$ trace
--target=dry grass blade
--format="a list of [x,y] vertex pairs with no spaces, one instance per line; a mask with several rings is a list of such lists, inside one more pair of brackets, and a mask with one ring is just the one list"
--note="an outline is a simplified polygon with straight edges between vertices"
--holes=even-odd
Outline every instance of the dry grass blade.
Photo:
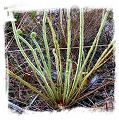
[[[108,85],[114,82],[116,80],[108,81],[107,83],[103,84],[97,88],[81,96],[78,98],[75,101],[74,100],[70,103],[70,106],[72,103],[76,102],[96,92],[96,91],[100,90],[102,88],[105,86]],[[73,102],[74,101],[74,102]]]

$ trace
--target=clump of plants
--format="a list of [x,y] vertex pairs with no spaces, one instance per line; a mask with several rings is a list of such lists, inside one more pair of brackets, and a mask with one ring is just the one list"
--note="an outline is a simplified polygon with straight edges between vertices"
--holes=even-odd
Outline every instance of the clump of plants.
[[[66,40],[67,48],[66,57],[65,68],[62,61],[61,52],[60,48],[59,43],[60,40],[57,40],[56,34],[53,27],[52,23],[50,19],[47,15],[47,11],[44,11],[42,27],[43,37],[45,52],[46,52],[45,56],[39,44],[36,39],[38,35],[38,33],[33,32],[29,35],[36,48],[34,49],[27,39],[26,39],[22,36],[22,32],[20,29],[16,29],[15,22],[12,22],[12,26],[14,34],[15,39],[18,47],[19,47],[20,51],[27,62],[33,71],[36,78],[41,88],[42,89],[38,89],[34,86],[24,80],[19,76],[10,70],[6,69],[10,76],[21,82],[32,90],[36,93],[48,103],[54,109],[65,109],[73,105],[78,101],[91,94],[97,90],[108,84],[112,83],[112,81],[109,81],[101,86],[91,91],[84,95],[82,92],[83,92],[86,87],[87,87],[89,82],[90,82],[89,77],[105,63],[109,60],[112,53],[114,49],[114,41],[112,41],[97,60],[95,64],[91,67],[87,65],[90,61],[90,64],[95,55],[99,40],[104,26],[110,10],[106,10],[103,14],[101,24],[97,34],[89,50],[87,55],[85,57],[83,48],[84,46],[84,13],[83,9],[80,9],[79,13],[80,19],[79,42],[79,52],[77,66],[75,71],[73,71],[73,62],[71,58],[71,26],[70,9],[68,9],[67,12],[67,36]],[[53,71],[51,61],[51,56],[50,49],[48,45],[46,29],[46,22],[48,23],[51,30],[52,38],[51,42],[52,41],[54,45],[54,47],[52,51],[55,61],[55,67],[57,75],[55,82],[52,78],[52,73]],[[31,52],[35,60],[35,63],[33,63],[25,52],[22,46],[21,42],[27,45]],[[62,19],[60,19],[60,20],[62,24]],[[40,63],[39,59],[40,57],[41,61]],[[62,16],[62,13],[59,15]],[[63,31],[63,27],[61,27],[62,29]],[[12,16],[12,11],[11,14]]]

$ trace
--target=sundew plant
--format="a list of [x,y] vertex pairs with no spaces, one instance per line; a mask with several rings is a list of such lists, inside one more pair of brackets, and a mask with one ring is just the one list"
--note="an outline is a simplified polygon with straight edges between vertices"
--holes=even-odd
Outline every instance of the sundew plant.
[[[110,43],[100,56],[96,61],[97,62],[93,65],[94,66],[89,68],[87,65],[88,62],[92,60],[95,56],[96,51],[100,37],[107,18],[109,13],[109,10],[105,10],[102,14],[103,14],[101,23],[97,34],[86,56],[84,54],[84,24],[85,26],[84,19],[84,12],[82,7],[79,11],[80,21],[79,42],[79,52],[76,70],[74,74],[73,70],[72,63],[73,63],[71,57],[70,58],[71,52],[71,26],[70,9],[67,10],[67,36],[66,41],[67,47],[66,58],[65,67],[63,66],[62,61],[61,53],[59,43],[60,40],[57,39],[56,34],[51,21],[47,14],[47,11],[44,11],[43,19],[42,24],[42,29],[45,52],[46,52],[46,57],[45,57],[39,44],[36,39],[38,35],[38,33],[34,32],[30,33],[30,37],[36,48],[34,49],[27,39],[26,39],[22,36],[22,32],[20,29],[16,29],[16,27],[15,22],[12,22],[12,26],[15,39],[18,47],[23,56],[33,71],[39,84],[41,88],[42,89],[37,89],[37,88],[33,86],[18,75],[13,72],[8,68],[7,69],[7,73],[12,77],[21,82],[29,88],[36,93],[42,98],[52,107],[55,109],[64,109],[69,107],[85,97],[93,93],[97,90],[108,84],[112,83],[112,81],[109,81],[105,83],[101,86],[85,94],[85,95],[82,93],[87,85],[88,80],[89,76],[90,76],[104,64],[109,60],[112,53],[113,53],[114,47],[114,41],[111,41]],[[54,47],[52,50],[52,53],[55,59],[55,66],[57,74],[57,77],[55,81],[53,81],[52,76],[52,72],[51,57],[50,50],[47,39],[46,26],[46,22],[47,22],[50,28],[52,37],[52,40]],[[21,42],[25,44],[30,50],[35,60],[35,64],[30,60],[28,56],[25,52]],[[13,16],[13,12],[10,12],[10,15]],[[62,26],[62,19],[60,19],[60,22]],[[60,18],[62,18],[62,14],[60,14]],[[64,79],[63,76],[64,72],[65,74]],[[40,63],[39,59],[40,57],[41,61]],[[63,26],[62,28],[61,26],[62,30],[63,32]],[[72,80],[72,76],[73,74],[73,78]]]

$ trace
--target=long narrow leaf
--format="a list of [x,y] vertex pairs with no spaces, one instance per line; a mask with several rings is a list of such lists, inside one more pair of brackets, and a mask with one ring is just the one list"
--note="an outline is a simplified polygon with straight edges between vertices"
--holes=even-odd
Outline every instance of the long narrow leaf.
[[47,82],[45,77],[44,76],[33,64],[27,56],[22,47],[20,43],[16,29],[15,22],[12,22],[13,31],[15,36],[16,42],[22,54],[27,61],[31,67],[33,69],[40,75],[43,80],[45,85],[50,97],[51,97],[52,101],[55,102],[55,98],[53,93],[50,87]]
[[63,27],[62,16],[62,9],[60,9],[60,20],[61,30],[63,34],[63,35],[66,43],[65,35]]
[[[51,84],[51,87],[53,91],[54,95],[56,95],[56,89],[51,77],[51,71],[48,67],[44,58],[44,56],[39,45],[38,44],[35,38],[32,38],[34,43],[35,43],[36,47],[37,47],[38,51],[40,54],[40,56],[44,66],[45,72]],[[50,56],[50,55],[49,54],[49,56]]]
[[18,35],[18,39],[19,37],[22,41],[23,42],[29,47],[32,53],[34,58],[37,65],[37,67],[42,74],[43,74],[43,73],[41,69],[41,65],[37,55],[36,52],[32,47],[22,36]]
[[[108,47],[105,49],[104,53],[102,53],[102,55],[99,58],[98,60],[100,60],[100,64],[99,61],[96,62],[96,63],[91,70],[84,78],[82,81],[81,85],[80,84],[79,93],[83,88],[85,86],[87,78],[91,75],[91,74],[106,62],[106,58],[113,50],[114,49],[114,46],[110,50],[108,50],[111,44],[112,45],[112,43],[109,44]],[[105,55],[104,53],[107,53],[106,56]],[[103,60],[104,62],[102,62]],[[102,55],[104,55],[102,56]],[[104,56],[104,57],[103,57]],[[104,60],[105,60],[105,61]],[[102,62],[102,63],[101,62]]]
[[[79,47],[80,45],[79,50],[79,56],[78,60],[77,69],[75,75],[74,80],[71,91],[70,92],[69,98],[72,94],[73,94],[78,82],[78,75],[81,68],[81,66],[83,55],[83,40],[84,42],[83,37],[84,39],[83,35],[84,37],[83,32],[84,24],[83,13],[83,9],[80,9],[80,43]],[[81,76],[81,75],[80,74],[80,76]]]
[[[109,10],[107,10],[103,19],[101,23],[101,25],[97,34],[91,47],[86,57],[86,59],[85,59],[81,69],[79,73],[79,75],[81,75],[84,69],[85,65],[86,65],[89,58],[94,48],[96,43],[98,42],[96,41],[99,41],[100,36],[106,21],[107,17],[109,13]],[[80,78],[80,77],[79,76],[79,78]]]
[[[32,47],[24,38],[19,35],[18,36],[26,45],[27,43],[27,45],[30,49],[32,52],[34,57],[39,70],[43,76],[43,73],[40,66],[41,66],[38,58],[36,54],[36,53]],[[36,41],[37,40],[33,39],[35,44],[37,44]],[[39,53],[42,54],[39,56],[43,57],[42,56],[44,57],[42,53],[43,52]],[[48,74],[47,70],[48,72],[48,68],[45,68],[47,73]],[[45,84],[47,88],[48,87],[50,89],[48,86],[48,84]],[[53,85],[53,88],[55,91],[54,87]],[[46,65],[45,65],[46,67],[48,66]],[[51,82],[52,84],[52,79]],[[47,83],[46,81],[45,83]],[[49,89],[48,91],[50,91]],[[37,45],[37,46],[38,46],[39,45]],[[45,61],[44,60],[44,62],[45,62]],[[44,77],[45,79],[45,76]],[[52,76],[50,76],[50,77],[51,77]],[[48,76],[49,76],[49,75],[48,75]]]
[[68,89],[67,91],[68,87],[68,82],[69,84],[68,80],[69,82],[68,78],[68,74],[67,74],[69,71],[69,60],[71,48],[70,45],[71,47],[71,36],[70,23],[70,10],[68,10],[67,14],[68,20],[67,29],[68,35],[67,48],[67,55],[66,64],[66,68],[65,72],[66,70],[65,75],[65,82],[64,87],[63,100],[64,101],[68,92]]
[[[46,17],[50,26],[51,31],[52,33],[53,41],[56,53],[56,54],[58,58],[59,67],[60,71],[60,75],[62,76],[62,64],[61,59],[60,50],[59,46],[58,41],[56,38],[56,35],[52,24],[49,18],[47,17]],[[61,79],[60,82],[62,82],[62,79],[60,78]]]
[[[99,38],[100,36],[106,21],[109,11],[107,10],[103,19],[101,23],[101,25],[97,34],[91,47],[86,57],[86,59],[85,59],[83,64],[78,74],[78,78],[76,82],[75,84],[74,82],[74,86],[73,84],[72,89],[68,98],[69,98],[69,102],[72,96],[73,98],[74,92],[77,86],[79,80],[80,82],[80,87],[78,92],[77,90],[77,93],[74,97],[75,99],[76,97],[81,90],[82,90],[84,85],[85,85],[85,82],[86,80],[88,78],[84,78],[86,79],[84,80],[81,79],[83,71],[85,67],[90,56],[92,51],[93,51],[94,48],[96,43],[97,43],[98,40],[99,42]],[[86,74],[89,75],[94,71],[92,70],[91,69],[90,73]]]
[[42,32],[43,30],[43,38],[45,46],[47,56],[48,62],[49,71],[51,74],[51,62],[50,55],[49,48],[46,35],[46,12],[44,12],[43,21]]
[[18,76],[8,69],[5,69],[8,71],[6,72],[10,74],[10,75],[18,80],[28,87],[32,90],[38,94],[44,99],[47,101],[50,101],[50,99],[43,94],[33,86],[24,80],[22,78]]
[[58,87],[57,92],[57,96],[59,100],[60,100],[62,96],[61,97],[62,93],[61,95],[62,91],[61,93],[62,87],[62,82],[60,81],[62,77],[62,75],[60,75],[59,65],[58,60],[58,58],[55,52],[55,49],[53,49],[53,53],[55,58],[56,65],[57,75],[57,89]]
[[[90,69],[90,66],[96,52],[98,46],[98,42],[100,41],[97,41],[92,55],[89,63],[87,69],[87,73]],[[103,22],[103,18],[104,16],[105,10],[103,10],[102,15],[102,20]]]
[[53,81],[52,80],[51,77],[51,73],[48,67],[44,58],[44,56],[39,45],[38,44],[35,38],[32,38],[32,39],[36,46],[41,58],[44,68],[44,70],[45,70],[47,75],[48,75],[49,80]]

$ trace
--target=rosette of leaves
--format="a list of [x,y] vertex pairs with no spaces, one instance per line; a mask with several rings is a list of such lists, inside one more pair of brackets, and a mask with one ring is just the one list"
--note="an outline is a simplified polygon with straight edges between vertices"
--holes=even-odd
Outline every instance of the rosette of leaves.
[[[104,51],[98,59],[92,68],[88,69],[85,67],[87,67],[87,63],[91,56],[91,61],[94,56],[97,48],[100,36],[106,21],[109,11],[107,9],[102,19],[102,21],[98,32],[95,38],[91,47],[90,48],[88,53],[86,57],[84,58],[83,46],[84,40],[84,14],[83,9],[80,9],[80,20],[79,47],[79,53],[76,72],[75,72],[73,80],[72,77],[72,61],[70,56],[71,52],[71,33],[70,20],[71,22],[70,15],[70,8],[67,12],[67,51],[65,71],[65,78],[63,78],[61,54],[60,53],[60,49],[52,23],[50,19],[47,15],[47,12],[44,12],[42,29],[43,33],[44,47],[46,51],[47,61],[46,61],[43,53],[41,48],[37,42],[36,38],[37,34],[34,32],[31,33],[31,38],[36,47],[36,49],[35,49],[30,45],[28,41],[21,36],[21,30],[17,30],[15,24],[15,22],[12,22],[12,25],[15,38],[17,45],[19,48],[23,56],[26,60],[27,62],[34,72],[36,74],[41,78],[42,82],[42,83],[36,75],[36,78],[42,89],[42,93],[41,91],[24,80],[19,76],[14,73],[8,69],[7,70],[10,76],[11,76],[22,82],[25,85],[31,89],[50,104],[54,109],[63,109],[72,105],[86,96],[94,92],[92,91],[90,92],[85,95],[79,95],[84,89],[87,85],[88,77],[95,71],[100,68],[103,64],[109,60],[110,56],[114,49],[114,42],[112,41]],[[49,48],[47,40],[46,27],[46,21],[47,21],[50,27],[52,34],[52,40],[54,44],[54,48],[52,51],[55,59],[57,75],[57,78],[55,82],[52,79],[52,75],[51,60]],[[24,42],[29,48],[31,51],[35,60],[36,66],[34,65],[25,52],[22,46],[20,41]],[[42,62],[43,64],[41,65],[37,54],[39,54]],[[110,83],[112,82],[106,82],[108,83],[106,84]]]

